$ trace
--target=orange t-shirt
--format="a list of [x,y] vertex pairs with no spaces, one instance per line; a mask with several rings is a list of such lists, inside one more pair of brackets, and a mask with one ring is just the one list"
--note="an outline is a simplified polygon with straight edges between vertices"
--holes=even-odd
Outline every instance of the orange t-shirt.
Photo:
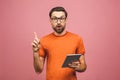
[[40,56],[41,56],[45,58],[46,57],[47,57],[47,61],[46,74],[46,79],[49,80],[77,80],[75,71],[71,68],[62,68],[62,65],[64,61],[67,54],[71,54],[71,53],[75,54],[73,53],[84,54],[85,52],[85,50],[82,39],[77,35],[70,32],[67,32],[66,34],[62,36],[57,36],[53,34],[55,33],[52,33],[42,38],[41,37],[40,43],[41,41]]

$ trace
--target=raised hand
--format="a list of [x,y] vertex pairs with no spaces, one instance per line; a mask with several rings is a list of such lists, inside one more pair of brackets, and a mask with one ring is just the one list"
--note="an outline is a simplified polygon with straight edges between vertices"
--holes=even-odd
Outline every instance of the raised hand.
[[34,35],[35,37],[32,43],[32,46],[33,52],[38,52],[40,48],[40,41],[38,37],[36,32],[34,32]]

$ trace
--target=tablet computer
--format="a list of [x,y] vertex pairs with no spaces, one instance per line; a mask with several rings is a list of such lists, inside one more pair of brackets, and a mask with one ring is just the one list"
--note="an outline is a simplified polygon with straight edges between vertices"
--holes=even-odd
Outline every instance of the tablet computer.
[[62,68],[68,67],[68,64],[72,63],[74,61],[78,61],[81,55],[82,54],[68,54],[65,59],[63,63]]

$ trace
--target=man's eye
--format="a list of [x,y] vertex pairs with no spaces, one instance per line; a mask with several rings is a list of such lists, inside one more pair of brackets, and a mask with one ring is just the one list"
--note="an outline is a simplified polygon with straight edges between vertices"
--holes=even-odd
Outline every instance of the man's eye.
[[54,18],[54,20],[57,20],[59,18]]
[[66,18],[61,18],[61,20],[62,20]]

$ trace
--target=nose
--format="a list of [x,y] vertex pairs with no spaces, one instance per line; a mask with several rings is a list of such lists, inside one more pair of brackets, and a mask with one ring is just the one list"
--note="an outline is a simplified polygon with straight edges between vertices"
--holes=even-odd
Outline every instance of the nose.
[[58,19],[57,22],[58,24],[61,23],[60,19]]

